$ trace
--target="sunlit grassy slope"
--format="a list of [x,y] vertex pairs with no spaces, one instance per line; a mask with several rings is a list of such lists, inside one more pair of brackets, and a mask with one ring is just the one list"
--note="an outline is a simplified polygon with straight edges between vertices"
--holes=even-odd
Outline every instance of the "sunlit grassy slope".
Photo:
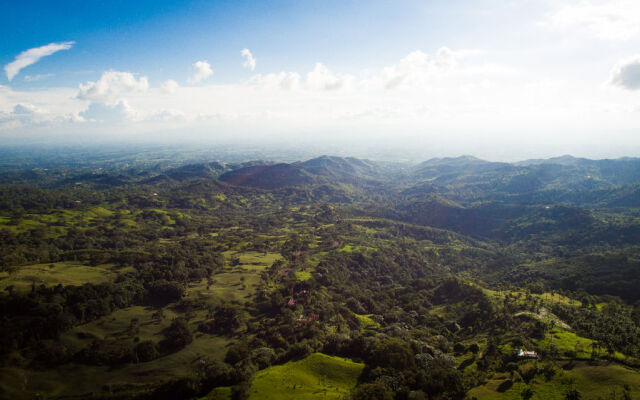
[[255,400],[262,399],[266,400],[273,399],[342,399],[356,384],[358,376],[361,374],[364,364],[354,362],[350,360],[318,353],[314,353],[302,360],[289,362],[283,365],[274,366],[258,372],[252,382],[250,399]]

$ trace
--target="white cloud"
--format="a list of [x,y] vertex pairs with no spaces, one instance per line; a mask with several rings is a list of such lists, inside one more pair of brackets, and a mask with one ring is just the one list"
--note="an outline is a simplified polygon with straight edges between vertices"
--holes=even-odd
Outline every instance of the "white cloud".
[[406,84],[421,84],[439,78],[451,70],[456,64],[456,54],[446,47],[442,47],[437,52],[435,57],[431,57],[427,54],[419,50],[414,51],[402,59],[396,64],[383,69],[380,77],[383,87],[390,89]]
[[75,42],[71,41],[67,42],[53,43],[43,46],[26,50],[22,52],[9,64],[5,65],[4,69],[8,80],[11,81],[22,69],[39,61],[43,57],[51,55],[61,50],[69,50]]
[[461,49],[453,51],[452,52],[458,60],[459,59],[481,56],[487,54],[487,51],[482,49],[473,48],[471,49]]
[[161,87],[162,92],[166,94],[172,94],[176,92],[179,87],[179,85],[176,81],[169,79],[162,84]]
[[254,71],[256,66],[256,60],[253,56],[249,49],[245,48],[241,50],[241,56],[245,58],[245,60],[243,63],[243,67],[250,69],[252,71]]
[[609,84],[628,90],[640,90],[640,54],[620,61],[612,70],[611,75],[609,80]]
[[481,64],[471,65],[458,68],[457,73],[467,76],[496,76],[498,77],[513,76],[517,75],[521,73],[521,71],[511,66],[507,65],[491,63],[483,63]]
[[331,72],[327,67],[320,63],[316,63],[314,69],[307,74],[306,80],[306,84],[308,88],[316,90],[334,90],[343,88],[349,85],[354,79],[354,77],[347,75],[341,75],[339,76]]
[[294,90],[299,88],[300,84],[300,75],[296,72],[289,72],[283,71],[279,73],[272,73],[264,75],[256,75],[251,79],[250,83],[256,86],[268,89],[276,88],[286,90]]
[[27,126],[39,126],[62,121],[68,119],[68,117],[57,117],[52,115],[47,111],[29,103],[19,103],[14,106],[10,112],[4,112],[0,111],[0,129],[15,128]]
[[51,77],[55,76],[56,75],[52,73],[48,73],[46,74],[42,74],[32,75],[34,76],[28,75],[24,76],[24,81],[29,82],[33,82],[38,81]]
[[130,106],[126,100],[121,100],[114,104],[111,105],[102,103],[91,103],[87,109],[79,113],[79,116],[87,121],[93,122],[119,124],[134,121],[138,118],[137,112]]
[[168,122],[185,122],[187,119],[183,111],[175,110],[160,110],[162,111],[155,112],[145,118],[145,121]]
[[45,112],[32,104],[18,104],[14,106],[13,113],[17,115],[29,115],[42,114]]
[[79,85],[79,92],[76,97],[83,100],[89,100],[93,102],[98,102],[113,105],[119,102],[123,94],[145,92],[149,86],[147,77],[141,77],[137,80],[131,72],[107,71],[102,74],[99,80]]
[[640,34],[640,3],[636,0],[581,0],[561,7],[548,15],[548,22],[558,27],[575,28],[586,30],[600,39],[611,40],[625,40],[633,38]]
[[192,73],[189,79],[188,78],[189,83],[198,83],[203,80],[213,75],[213,71],[210,65],[207,61],[198,61],[192,65]]

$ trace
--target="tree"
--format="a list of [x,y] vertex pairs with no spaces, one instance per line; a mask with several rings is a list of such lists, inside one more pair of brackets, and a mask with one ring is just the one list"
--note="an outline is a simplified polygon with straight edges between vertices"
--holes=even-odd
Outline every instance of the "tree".
[[140,362],[144,362],[151,361],[159,357],[159,353],[154,342],[149,340],[138,343],[133,350],[136,361]]
[[192,342],[193,338],[186,321],[184,318],[176,318],[169,327],[165,329],[164,334],[166,338],[162,343],[163,347],[170,351],[176,351],[181,349]]
[[354,400],[392,400],[394,397],[393,393],[389,387],[381,383],[366,383],[357,386],[352,392],[351,397]]
[[154,281],[148,286],[147,299],[150,303],[157,305],[165,305],[180,300],[184,294],[185,290],[184,286],[177,282],[171,282],[161,278],[160,280]]
[[528,400],[532,398],[534,394],[534,392],[528,387],[523,390],[522,390],[520,394],[522,399],[524,400]]
[[224,303],[215,308],[213,314],[213,321],[210,327],[211,330],[218,333],[231,334],[236,330],[242,326],[242,314],[238,309],[230,305]]
[[581,394],[577,389],[573,388],[565,391],[565,400],[580,400],[582,395]]

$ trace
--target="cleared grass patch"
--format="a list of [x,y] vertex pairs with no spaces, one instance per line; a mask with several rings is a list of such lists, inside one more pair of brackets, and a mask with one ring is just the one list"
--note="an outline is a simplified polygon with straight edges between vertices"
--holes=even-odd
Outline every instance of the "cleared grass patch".
[[61,340],[69,347],[77,351],[91,344],[94,339],[116,341],[133,345],[136,337],[140,341],[151,340],[155,342],[161,341],[164,337],[162,330],[169,326],[176,313],[167,308],[163,309],[163,318],[155,318],[154,314],[157,310],[150,307],[133,306],[123,309],[117,310],[106,316],[86,324],[77,326],[62,335]]
[[[551,332],[546,335],[544,339],[535,341],[538,345],[543,347],[553,345],[562,355],[571,354],[571,358],[578,358],[587,359],[591,357],[592,351],[593,340],[579,336],[576,334],[558,327],[555,327]],[[622,353],[616,351],[612,355],[614,359],[622,361],[626,358]],[[601,348],[596,350],[599,357],[603,357],[608,356],[606,350]]]
[[228,301],[241,303],[245,303],[251,299],[260,283],[260,277],[259,273],[266,267],[263,266],[246,266],[242,267],[236,267],[228,271],[218,273],[212,276],[212,284],[207,288],[208,284],[207,279],[203,279],[199,282],[195,283],[191,283],[187,289],[186,298],[202,300],[210,304],[214,304],[220,301]]
[[337,250],[340,252],[362,252],[374,250],[377,250],[377,248],[367,246],[355,245],[346,245],[341,248]]
[[33,283],[37,286],[43,284],[46,286],[55,286],[59,284],[66,286],[74,285],[78,286],[88,283],[102,283],[114,279],[118,274],[111,269],[111,265],[88,266],[84,265],[65,262],[56,262],[58,263],[36,264],[17,267],[11,272],[0,272],[0,288],[3,290],[10,286],[14,286],[15,290],[20,291],[30,290]]
[[192,299],[198,299],[209,304],[215,304],[221,301],[228,301],[240,303],[245,303],[249,301],[255,293],[261,282],[261,278],[260,273],[270,266],[275,261],[282,257],[277,253],[273,253],[243,252],[238,253],[231,251],[224,252],[226,259],[232,259],[237,257],[239,261],[239,265],[227,267],[223,270],[211,276],[211,284],[209,285],[208,280],[205,278],[198,282],[190,283],[187,289],[186,297]]
[[381,328],[380,324],[372,319],[373,314],[364,315],[360,314],[355,314],[359,322],[361,327],[365,330],[376,330],[380,328]]
[[253,380],[249,399],[257,400],[262,399],[268,400],[285,399],[342,399],[356,384],[359,376],[364,368],[364,364],[338,357],[329,356],[321,353],[314,353],[299,361],[292,361],[282,365],[274,366],[258,372]]
[[270,266],[274,262],[283,257],[278,253],[266,253],[266,254],[258,252],[243,252],[237,254],[241,265],[247,265],[245,264],[254,265],[259,265]]
[[304,281],[308,280],[312,278],[311,272],[307,271],[296,271],[295,274],[296,278],[300,281]]

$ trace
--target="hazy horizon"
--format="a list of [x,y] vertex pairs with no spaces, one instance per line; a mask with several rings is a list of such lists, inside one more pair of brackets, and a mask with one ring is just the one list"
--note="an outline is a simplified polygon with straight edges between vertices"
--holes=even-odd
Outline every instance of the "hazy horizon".
[[[152,159],[161,159],[172,154],[180,154],[180,163],[194,163],[214,161],[231,162],[253,161],[288,162],[304,161],[322,156],[351,157],[373,161],[415,164],[434,159],[469,157],[491,162],[515,163],[536,160],[544,160],[562,157],[570,157],[594,160],[633,158],[637,157],[622,153],[604,157],[592,156],[568,151],[564,153],[542,154],[531,153],[529,157],[516,155],[491,157],[475,152],[463,153],[414,149],[410,150],[399,148],[367,147],[363,146],[355,150],[350,147],[309,145],[294,145],[282,143],[259,143],[252,146],[244,146],[233,143],[203,144],[191,144],[134,142],[126,144],[120,143],[61,144],[51,143],[0,145],[0,154],[4,154],[6,165],[10,165],[15,160],[37,159],[47,164],[46,160],[61,156],[70,160],[80,154],[89,160],[109,153],[118,157],[148,157]],[[9,155],[14,156],[13,161]]]

